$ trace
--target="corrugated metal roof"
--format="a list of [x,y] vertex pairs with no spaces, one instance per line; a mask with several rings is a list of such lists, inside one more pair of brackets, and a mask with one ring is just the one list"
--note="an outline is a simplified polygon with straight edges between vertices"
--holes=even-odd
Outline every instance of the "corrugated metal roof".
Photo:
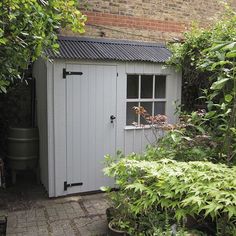
[[162,44],[131,41],[116,40],[108,39],[101,39],[78,37],[73,37],[59,36],[58,42],[60,46],[59,53],[56,54],[49,50],[46,51],[48,56],[55,59],[80,59],[103,60],[133,61],[161,62],[165,62],[171,55],[170,51]]

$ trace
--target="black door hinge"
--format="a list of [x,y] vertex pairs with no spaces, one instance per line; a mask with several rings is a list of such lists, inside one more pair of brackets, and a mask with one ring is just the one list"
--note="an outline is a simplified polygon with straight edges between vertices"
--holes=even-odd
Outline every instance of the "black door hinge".
[[67,188],[70,187],[78,186],[82,186],[84,184],[82,182],[76,183],[67,184],[67,181],[65,181],[64,184],[64,191],[67,191]]
[[76,72],[66,71],[65,67],[64,69],[63,67],[63,79],[66,79],[66,76],[69,75],[81,75],[84,73],[82,72]]

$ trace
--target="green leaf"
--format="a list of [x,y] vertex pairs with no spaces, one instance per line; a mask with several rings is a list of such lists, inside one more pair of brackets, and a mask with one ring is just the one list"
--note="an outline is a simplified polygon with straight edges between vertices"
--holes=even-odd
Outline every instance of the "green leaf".
[[228,45],[228,42],[226,43],[217,44],[210,48],[209,51],[214,52],[214,51],[218,51],[227,45]]
[[176,140],[176,135],[177,134],[173,133],[172,132],[171,137],[174,142],[176,142],[177,138]]
[[224,110],[226,109],[226,104],[224,103],[221,104],[221,109]]
[[213,93],[209,94],[209,99],[211,100],[215,98],[219,93],[219,91],[214,91]]
[[216,62],[212,64],[211,69],[212,70],[213,70],[218,66],[224,66],[228,64],[233,64],[229,61],[223,61],[225,60],[217,62]]
[[230,220],[234,215],[235,218],[236,214],[236,206],[227,206],[225,210],[226,213],[228,210],[228,216]]
[[208,110],[211,111],[213,107],[214,103],[212,101],[208,101],[207,106]]
[[223,206],[213,202],[210,202],[209,204],[202,208],[202,209],[206,210],[204,214],[205,216],[205,217],[210,214],[213,219],[217,214],[217,210],[221,209],[222,207],[223,209]]
[[103,186],[99,188],[101,189],[100,190],[104,192],[109,192],[111,189],[111,187]]
[[236,42],[231,42],[227,44],[221,49],[226,50],[231,50],[236,47]]
[[[196,126],[196,128],[201,134],[205,134],[206,133],[204,129],[205,128],[203,128],[200,126]],[[206,116],[208,114],[207,112]]]
[[231,94],[227,94],[227,96],[226,94],[224,98],[226,102],[230,103],[232,101],[233,97]]
[[139,183],[134,183],[129,185],[125,188],[128,189],[134,189],[134,193],[135,192],[139,191],[142,192],[147,189],[145,187],[143,184]]
[[7,93],[6,87],[1,86],[0,89],[2,92]]
[[185,217],[186,217],[187,213],[185,210],[181,209],[177,209],[175,212],[175,216],[178,222]]
[[224,78],[219,80],[215,82],[214,82],[210,88],[212,90],[220,90],[221,89],[225,86],[226,82],[231,78]]
[[183,140],[184,139],[188,141],[193,141],[193,139],[189,137],[185,136],[183,136]]
[[213,117],[214,115],[215,117],[216,111],[210,111],[206,113],[205,118],[209,119]]
[[227,53],[226,52],[226,57],[229,58],[236,58],[236,50],[232,51],[231,51]]

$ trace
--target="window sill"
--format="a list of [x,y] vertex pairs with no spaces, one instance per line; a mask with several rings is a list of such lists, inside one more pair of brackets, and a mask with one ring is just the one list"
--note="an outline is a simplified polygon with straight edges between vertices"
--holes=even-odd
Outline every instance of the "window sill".
[[129,126],[125,126],[124,129],[125,130],[140,130],[149,129],[152,127],[149,125],[145,125],[141,127],[139,126],[127,125]]

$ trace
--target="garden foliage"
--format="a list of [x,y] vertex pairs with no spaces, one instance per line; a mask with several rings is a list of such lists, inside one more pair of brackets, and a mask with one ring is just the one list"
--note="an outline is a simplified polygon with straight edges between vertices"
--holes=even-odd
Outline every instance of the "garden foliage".
[[[146,222],[151,220],[148,214],[156,213],[155,219],[160,221],[157,226],[163,224],[163,228],[166,226],[165,217],[161,216],[166,211],[169,215],[169,219],[174,223],[174,219],[179,222],[190,216],[200,218],[204,218],[209,217],[217,222],[217,232],[223,235],[229,235],[234,229],[233,224],[236,219],[236,167],[230,168],[223,164],[214,164],[210,162],[177,162],[173,160],[165,159],[157,161],[141,161],[133,155],[121,159],[118,163],[111,163],[105,170],[105,174],[116,179],[116,183],[119,187],[119,196],[123,200],[116,205],[117,209],[125,207],[125,211],[129,213],[128,218],[129,226],[129,230],[133,229],[133,233],[145,233],[149,230],[154,230],[153,227],[143,225],[145,216],[147,217]],[[142,217],[142,223],[139,221]],[[222,227],[223,224],[228,227]],[[124,215],[120,216],[125,219]]]
[[36,60],[39,56],[43,56],[44,50],[49,49],[58,50],[57,35],[61,27],[68,27],[77,32],[84,32],[84,25],[86,18],[78,9],[78,0],[1,0],[0,3],[0,80],[0,92],[5,92],[10,80],[24,77],[24,73],[27,69],[29,64]]
[[[184,79],[187,83],[196,85],[203,83],[208,84],[202,90],[198,88],[203,95],[197,99],[204,103],[205,112],[200,116],[194,111],[187,120],[195,129],[197,128],[201,133],[209,138],[214,147],[210,149],[214,152],[208,156],[214,159],[214,161],[227,163],[228,165],[236,163],[236,87],[236,12],[230,11],[225,19],[224,18],[209,30],[194,30],[185,34],[187,40],[182,44],[178,44],[172,45],[173,55],[169,63],[183,69]],[[196,75],[192,77],[189,71],[195,71]],[[195,133],[190,132],[190,135]]]
[[[208,28],[203,29],[199,27],[195,24],[191,29],[184,34],[183,42],[179,43],[179,42],[169,44],[170,49],[173,53],[170,59],[169,64],[175,66],[177,69],[182,71],[183,79],[183,96],[184,108],[189,111],[192,111],[197,103],[198,104],[204,105],[204,101],[198,99],[202,94],[201,89],[208,88],[212,85],[212,79],[208,80],[217,70],[216,66],[211,69],[208,63],[205,64],[208,70],[204,70],[202,67],[206,58],[210,59],[209,58],[209,51],[205,49],[213,48],[217,51],[218,50],[216,45],[221,43],[226,44],[229,42],[235,41],[236,35],[236,14],[232,9],[228,9],[222,19],[217,19],[217,23]],[[224,60],[222,56],[219,61]],[[224,66],[222,62],[218,64]]]
[[[236,235],[236,184],[235,180],[236,148],[236,20],[236,13],[229,9],[227,16],[209,29],[200,29],[195,27],[192,31],[186,33],[184,42],[172,45],[173,56],[168,63],[175,66],[183,71],[184,81],[187,85],[195,86],[200,90],[198,99],[202,103],[202,108],[191,112],[183,111],[179,113],[179,122],[173,125],[167,123],[167,117],[162,115],[150,116],[143,107],[134,107],[134,111],[142,116],[146,121],[156,138],[155,142],[151,144],[143,154],[132,154],[125,156],[119,153],[118,158],[107,157],[107,166],[105,170],[105,174],[115,179],[119,191],[111,194],[111,198],[117,211],[116,218],[122,222],[122,226],[132,235],[188,235],[189,229],[202,230],[194,235]],[[195,226],[191,225],[190,220],[194,221]]]

